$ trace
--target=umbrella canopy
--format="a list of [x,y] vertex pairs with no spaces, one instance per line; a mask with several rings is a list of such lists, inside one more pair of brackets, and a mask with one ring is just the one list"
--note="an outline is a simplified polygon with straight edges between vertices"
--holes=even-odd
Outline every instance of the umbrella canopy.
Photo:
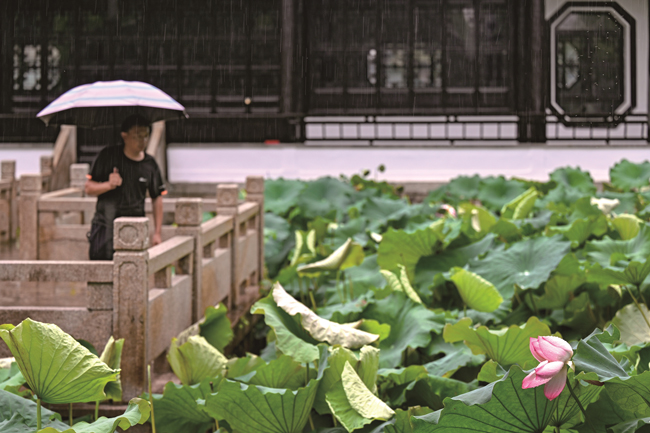
[[44,121],[46,125],[56,125],[67,124],[93,128],[98,127],[107,127],[115,125],[116,119],[119,123],[126,116],[137,113],[146,117],[152,122],[163,120],[169,120],[188,117],[183,106],[161,90],[152,85],[143,82],[118,80],[118,81],[97,82],[76,87],[66,92],[38,113],[37,117]]

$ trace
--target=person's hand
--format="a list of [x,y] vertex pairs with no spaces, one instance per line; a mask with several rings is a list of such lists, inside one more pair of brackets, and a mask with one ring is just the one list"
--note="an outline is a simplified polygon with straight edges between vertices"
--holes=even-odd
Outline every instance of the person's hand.
[[152,237],[152,242],[153,246],[160,244],[162,242],[160,233],[154,233]]
[[122,179],[118,171],[117,167],[114,167],[113,173],[110,174],[108,182],[112,190],[122,185]]

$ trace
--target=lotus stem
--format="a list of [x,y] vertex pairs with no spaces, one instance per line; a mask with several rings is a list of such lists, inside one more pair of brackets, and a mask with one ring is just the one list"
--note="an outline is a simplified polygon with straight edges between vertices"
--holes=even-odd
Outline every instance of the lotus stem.
[[628,286],[628,292],[633,300],[637,308],[641,314],[649,328],[650,328],[650,323],[648,319],[642,309],[638,301],[631,290],[630,290]]
[[97,421],[98,417],[99,407],[99,403],[101,402],[97,401],[96,402],[95,409],[95,413],[94,420]]
[[339,284],[340,280],[340,270],[336,270],[336,279],[335,283],[336,289],[340,299],[340,302],[343,303],[345,302],[345,293],[344,289],[341,289]]
[[303,288],[302,279],[301,277],[298,277],[298,282],[300,293],[301,301],[304,305],[305,303],[305,297]]
[[312,305],[312,309],[314,310],[318,307],[317,306],[315,299],[313,295],[313,291],[309,290],[309,294]]
[[312,418],[311,413],[310,413],[308,418],[309,420],[310,426],[313,432],[315,429],[315,428]]
[[353,280],[352,278],[349,278],[349,283],[350,299],[353,300],[354,298]]
[[39,398],[37,398],[37,431],[41,430],[42,426],[41,417],[41,399]]
[[533,294],[532,290],[528,290],[527,292],[532,305],[536,316],[539,317],[539,312],[537,308],[535,303]]
[[71,402],[69,405],[69,424],[71,428],[73,425],[73,405]]
[[307,386],[309,382],[309,375],[310,367],[309,369],[309,364],[307,361],[306,366],[306,373],[305,382],[305,386]]
[[152,393],[151,369],[151,365],[149,364],[148,363],[147,368],[148,385],[149,397],[150,407],[151,411],[151,415],[152,433],[156,433],[155,420],[154,413],[154,409]]
[[585,422],[588,422],[586,412],[580,401],[575,394],[573,389],[570,384],[570,380],[568,376],[567,375],[566,383],[569,390],[570,394],[576,402],[583,415],[585,418]]
[[637,285],[637,291],[638,289],[640,299],[641,299],[646,306],[648,305],[647,301],[646,301],[644,296],[641,290],[640,285]]
[[215,419],[216,432],[217,432],[221,429],[220,428],[218,420]]
[[333,425],[335,427],[337,427],[337,423],[336,418],[332,413]]

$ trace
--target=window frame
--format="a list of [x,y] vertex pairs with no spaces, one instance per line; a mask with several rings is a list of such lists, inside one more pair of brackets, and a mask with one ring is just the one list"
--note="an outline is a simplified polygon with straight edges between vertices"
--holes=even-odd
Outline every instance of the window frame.
[[[352,101],[359,95],[348,93],[349,55],[359,50],[348,47],[342,55],[326,49],[329,41],[321,40],[314,33],[316,26],[312,21],[322,6],[312,2],[305,10],[306,56],[311,67],[307,74],[309,82],[314,83],[317,79],[317,72],[310,70],[328,58],[336,58],[337,65],[343,62],[342,86],[334,87],[323,85],[319,87],[312,85],[307,87],[306,104],[307,113],[315,115],[344,114],[407,114],[411,115],[442,114],[475,114],[510,115],[516,112],[516,80],[515,76],[517,28],[516,4],[511,0],[496,1],[492,0],[439,0],[435,2],[427,2],[420,0],[407,0],[403,2],[407,8],[408,36],[404,45],[405,50],[406,86],[402,88],[383,88],[386,68],[383,64],[386,45],[395,41],[381,40],[380,24],[376,25],[373,47],[376,51],[374,82],[372,86],[368,86],[365,104]],[[473,35],[474,51],[472,59],[472,72],[471,95],[461,95],[468,92],[454,92],[454,87],[448,84],[447,70],[450,57],[448,16],[453,7],[463,8],[465,2],[472,7],[474,14],[474,28]],[[506,59],[502,68],[505,86],[494,87],[504,91],[503,102],[486,99],[500,92],[490,91],[493,87],[482,85],[487,73],[481,63],[481,59],[486,53],[490,54],[481,41],[481,32],[483,28],[482,16],[486,7],[494,3],[504,9],[506,18],[503,27],[507,32]],[[423,48],[431,54],[431,85],[423,87],[416,87],[416,74],[419,67],[414,57],[415,51],[421,48],[415,38],[416,9],[425,7],[425,13],[438,10],[442,27],[438,35]],[[389,9],[382,8],[382,1],[375,1],[375,22],[380,23]],[[435,71],[438,65],[441,70],[440,88],[435,85],[436,80]],[[348,1],[340,1],[337,6],[347,11],[350,7]],[[347,14],[343,14],[345,19],[342,31],[349,34]],[[470,96],[463,99],[467,104],[453,101],[461,96]],[[416,105],[415,99],[426,100],[430,100]],[[395,101],[398,94],[403,94],[402,101]],[[436,51],[441,52],[438,61]]]
[[[548,21],[548,30],[550,46],[549,97],[549,107],[552,113],[566,126],[615,126],[624,121],[625,117],[631,113],[636,107],[636,94],[637,90],[636,75],[636,20],[616,2],[608,1],[586,3],[577,1],[571,1],[565,3]],[[623,29],[623,51],[622,55],[623,63],[620,67],[623,72],[623,101],[614,111],[614,116],[594,115],[583,115],[567,113],[558,101],[557,82],[558,78],[557,73],[558,69],[557,62],[558,58],[557,47],[558,41],[556,29],[570,14],[576,12],[596,13],[601,12],[609,14]]]

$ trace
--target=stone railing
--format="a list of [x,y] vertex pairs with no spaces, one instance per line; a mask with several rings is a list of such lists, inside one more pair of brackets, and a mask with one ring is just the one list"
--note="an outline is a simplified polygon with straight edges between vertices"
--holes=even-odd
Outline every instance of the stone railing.
[[[148,249],[151,225],[147,218],[118,218],[114,224],[114,246],[116,250],[113,261],[59,260],[0,261],[0,323],[16,324],[27,318],[56,324],[76,338],[87,340],[101,351],[110,335],[125,339],[122,366],[122,380],[125,402],[144,391],[146,365],[164,355],[172,337],[195,325],[202,318],[207,307],[223,302],[230,308],[229,317],[235,324],[259,296],[263,234],[262,215],[264,181],[260,177],[247,180],[248,201],[239,204],[237,185],[219,185],[217,197],[216,216],[202,223],[204,202],[200,199],[181,198],[173,201],[176,227],[168,226],[168,240]],[[80,200],[84,197],[62,197],[64,193],[45,196],[45,211],[51,212],[57,199]],[[0,343],[0,357],[8,356],[7,347]]]
[[7,242],[14,240],[16,236],[18,224],[17,192],[18,186],[15,177],[15,161],[4,160],[0,164],[0,241]]

